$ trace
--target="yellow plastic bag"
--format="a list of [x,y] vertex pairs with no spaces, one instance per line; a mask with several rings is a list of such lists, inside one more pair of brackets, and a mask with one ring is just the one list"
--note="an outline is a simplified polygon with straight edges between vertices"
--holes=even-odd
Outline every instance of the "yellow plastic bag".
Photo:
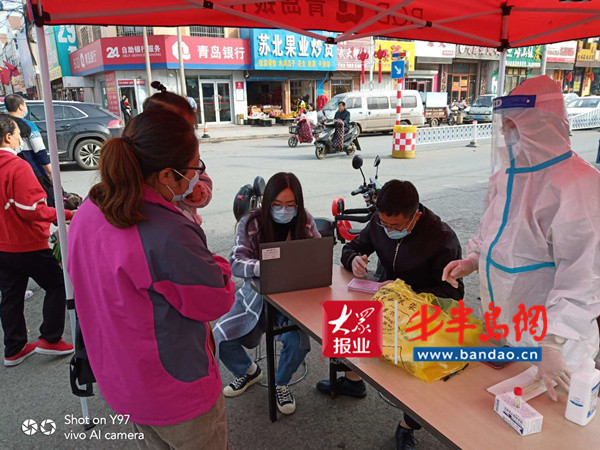
[[[458,302],[452,299],[438,298],[431,294],[417,294],[405,283],[399,279],[394,282],[383,287],[376,293],[373,299],[381,302],[383,306],[383,355],[385,360],[394,364],[394,331],[395,301],[398,300],[398,365],[413,375],[428,382],[434,381],[464,368],[467,362],[432,362],[422,361],[414,362],[413,357],[413,347],[477,347],[479,343],[479,337],[483,330],[482,322],[470,315],[468,323],[477,327],[464,330],[463,344],[459,344],[459,332],[445,332],[446,327],[455,327],[446,323],[452,319],[451,309],[458,306]],[[410,318],[416,313],[420,312],[423,304],[438,306],[441,310],[440,315],[428,325],[428,330],[434,330],[443,320],[444,324],[440,330],[425,341],[419,339],[411,341],[421,335],[420,330],[406,332],[406,329],[412,327],[423,319],[419,316],[409,324]],[[432,316],[433,308],[428,308],[428,314]]]

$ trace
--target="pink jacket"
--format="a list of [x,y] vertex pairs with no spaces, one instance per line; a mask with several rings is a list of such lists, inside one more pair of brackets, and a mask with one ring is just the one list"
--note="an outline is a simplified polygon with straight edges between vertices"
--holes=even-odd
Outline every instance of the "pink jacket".
[[69,229],[67,269],[73,282],[76,309],[91,366],[102,394],[107,402],[117,413],[130,415],[132,422],[151,425],[169,425],[189,420],[206,412],[214,405],[222,388],[218,366],[214,356],[214,341],[209,322],[228,312],[234,301],[234,284],[231,280],[231,268],[226,260],[209,252],[204,233],[198,225],[191,222],[175,207],[146,187],[143,214],[148,220],[126,229],[118,229],[109,224],[97,206],[88,199],[82,204]]

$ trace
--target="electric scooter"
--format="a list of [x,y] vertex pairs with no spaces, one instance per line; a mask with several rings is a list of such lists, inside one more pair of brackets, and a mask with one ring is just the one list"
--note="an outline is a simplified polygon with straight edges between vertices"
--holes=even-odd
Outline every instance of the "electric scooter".
[[362,150],[358,141],[359,130],[355,122],[350,122],[350,127],[344,134],[343,146],[338,147],[334,147],[333,141],[336,130],[336,126],[334,120],[328,120],[324,122],[324,127],[315,140],[315,154],[318,159],[325,159],[326,154],[330,154],[344,152],[349,155],[353,155],[356,150]]

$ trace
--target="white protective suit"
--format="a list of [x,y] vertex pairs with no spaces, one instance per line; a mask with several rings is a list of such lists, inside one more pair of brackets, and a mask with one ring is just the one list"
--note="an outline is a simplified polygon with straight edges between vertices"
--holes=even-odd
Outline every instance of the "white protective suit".
[[[522,302],[528,310],[532,305],[545,305],[547,313],[547,333],[568,339],[563,348],[563,358],[569,369],[576,370],[588,351],[588,345],[597,350],[599,346],[599,331],[596,319],[600,314],[600,172],[571,151],[568,122],[560,86],[547,76],[527,80],[512,91],[511,95],[536,95],[535,107],[506,112],[502,115],[511,119],[518,130],[517,139],[496,135],[495,142],[512,141],[511,147],[504,143],[491,146],[499,153],[491,156],[500,166],[490,178],[484,213],[480,223],[478,236],[467,243],[467,253],[479,253],[479,272],[483,312],[487,312],[490,301],[501,308],[498,324],[509,324],[508,344],[512,346],[539,346],[528,331],[516,342],[513,320]],[[512,164],[509,155],[508,146],[515,155]]]

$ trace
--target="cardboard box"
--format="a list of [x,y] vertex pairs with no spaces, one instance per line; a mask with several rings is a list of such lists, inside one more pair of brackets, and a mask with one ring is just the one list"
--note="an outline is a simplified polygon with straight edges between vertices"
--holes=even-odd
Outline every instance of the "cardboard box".
[[515,395],[511,391],[503,394],[497,395],[495,400],[494,409],[499,415],[521,435],[524,436],[540,432],[542,428],[543,416],[522,399],[520,408],[515,407]]

